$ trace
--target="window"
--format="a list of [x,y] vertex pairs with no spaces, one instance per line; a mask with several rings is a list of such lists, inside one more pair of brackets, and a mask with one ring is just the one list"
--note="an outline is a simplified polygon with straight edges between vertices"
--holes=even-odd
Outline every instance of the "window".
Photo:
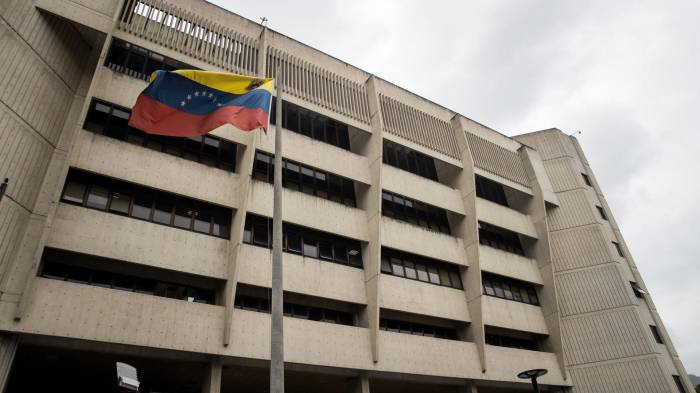
[[614,242],[614,240],[612,243],[614,246],[619,256],[624,258],[625,256],[622,249],[620,244],[618,242]]
[[[321,170],[285,159],[283,159],[283,167],[282,174],[283,186],[290,189],[299,190],[305,193],[344,204],[351,207],[355,207],[356,203],[354,185],[353,181]],[[272,155],[258,151],[256,153],[255,162],[253,168],[253,177],[259,180],[265,181],[272,184],[274,180],[274,158]]]
[[636,297],[641,298],[643,298],[646,293],[647,295],[647,292],[640,287],[636,282],[630,282],[631,287]]
[[[330,118],[286,101],[284,101],[282,111],[283,128],[335,146],[346,150],[350,150],[348,126]],[[276,113],[276,98],[273,97],[271,109],[271,113]],[[275,125],[276,116],[271,116],[270,123]]]
[[382,191],[382,215],[400,220],[432,230],[447,234],[451,234],[446,210],[401,196],[387,191]]
[[[361,246],[359,241],[283,222],[283,248],[285,252],[292,253],[360,268],[362,267]],[[244,229],[244,242],[250,244],[268,248],[272,248],[272,219],[252,214],[247,214]]]
[[585,184],[590,187],[593,187],[592,183],[588,175],[584,173],[581,173],[583,179]]
[[507,207],[509,206],[503,185],[491,180],[478,175],[475,176],[476,195],[481,198],[486,199],[490,201]]
[[416,335],[454,340],[458,340],[456,329],[429,325],[419,323],[399,321],[385,318],[380,318],[380,330]]
[[484,245],[503,250],[509,252],[524,256],[524,251],[518,235],[514,232],[498,227],[483,222],[479,222],[479,242]]
[[383,140],[383,161],[384,163],[401,169],[431,180],[438,181],[437,173],[433,158],[421,153],[388,140]]
[[686,393],[686,390],[684,385],[679,375],[673,375],[672,377],[680,393]]
[[[283,312],[284,316],[296,318],[350,326],[354,326],[354,319],[352,313],[324,308],[318,307],[311,307],[304,305],[287,302],[283,303]],[[267,298],[262,298],[240,294],[236,294],[234,305],[235,308],[253,311],[270,313],[270,303]]]
[[535,340],[519,338],[512,337],[504,335],[496,334],[491,334],[487,333],[485,336],[485,343],[490,345],[513,348],[531,350],[535,351],[538,349],[537,344]]
[[146,49],[118,39],[113,39],[104,65],[116,72],[123,73],[136,78],[148,81],[152,72],[162,69],[167,71],[178,69],[196,69],[195,67],[150,51]]
[[[194,287],[137,277],[132,275],[122,274],[91,268],[81,267],[60,262],[51,257],[45,257],[40,275],[41,277],[71,282],[146,294],[177,299],[192,302],[211,304],[215,304],[215,291],[208,289]],[[163,288],[171,288],[167,291]]]
[[[94,209],[147,221],[225,238],[229,236],[228,230],[232,213],[229,209],[137,185],[71,168],[67,176],[61,201]],[[81,189],[85,196],[80,196]]]
[[596,206],[596,210],[597,209],[599,214],[601,218],[607,221],[608,219],[606,214],[604,210],[601,206]]
[[382,272],[387,274],[454,288],[459,289],[463,288],[460,276],[460,272],[458,266],[417,255],[382,247],[381,254]]
[[649,325],[651,331],[653,336],[654,336],[655,341],[660,344],[663,344],[664,342],[657,327],[653,325]]
[[234,172],[236,159],[237,144],[212,135],[183,138],[147,134],[135,128],[128,126],[128,120],[130,116],[130,110],[97,99],[93,99],[86,117],[83,128],[89,131],[169,154],[206,165]]
[[539,305],[538,299],[534,285],[529,283],[484,272],[482,275],[482,282],[484,294],[509,300],[535,305]]

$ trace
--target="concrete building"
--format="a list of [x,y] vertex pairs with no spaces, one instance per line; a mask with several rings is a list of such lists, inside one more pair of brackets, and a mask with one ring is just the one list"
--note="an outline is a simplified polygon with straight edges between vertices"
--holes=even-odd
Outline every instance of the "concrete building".
[[94,392],[116,390],[115,361],[137,366],[144,392],[264,392],[268,388],[271,183],[272,136],[221,127],[205,138],[176,139],[150,137],[126,126],[130,109],[152,69],[197,68],[273,76],[279,64],[285,74],[284,136],[285,184],[285,342],[287,392],[526,392],[530,385],[515,376],[525,369],[546,368],[540,383],[547,392],[691,392],[691,385],[577,140],[554,128],[511,138],[321,52],[201,0],[1,0],[0,11],[0,175],[11,180],[0,204],[0,386],[7,392],[50,391]]

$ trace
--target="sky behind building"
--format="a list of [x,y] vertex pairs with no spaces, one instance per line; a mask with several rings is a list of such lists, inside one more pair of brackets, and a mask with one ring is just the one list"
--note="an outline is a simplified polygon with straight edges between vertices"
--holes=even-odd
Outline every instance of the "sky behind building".
[[470,2],[420,1],[323,1],[267,2],[215,0],[215,4],[253,20],[265,15],[269,27],[509,135],[556,127],[568,133],[582,130],[578,136],[642,274],[689,373],[700,374],[700,342],[695,338],[700,324],[700,304],[697,287],[700,276],[700,212],[697,207],[700,183],[692,180],[700,164],[700,141],[696,117],[700,93],[700,29],[700,2],[614,2],[476,1]]

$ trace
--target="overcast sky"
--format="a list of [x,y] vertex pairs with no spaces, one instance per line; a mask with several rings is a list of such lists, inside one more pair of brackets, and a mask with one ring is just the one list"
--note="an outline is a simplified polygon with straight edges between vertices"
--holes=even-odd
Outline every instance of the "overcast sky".
[[700,229],[699,194],[700,138],[696,116],[700,111],[700,2],[522,1],[388,1],[366,0],[338,1],[252,1],[214,0],[217,4],[252,20],[266,15],[269,27],[509,135],[555,127],[569,133],[582,129],[579,139],[617,219],[640,270],[689,373],[700,374]]

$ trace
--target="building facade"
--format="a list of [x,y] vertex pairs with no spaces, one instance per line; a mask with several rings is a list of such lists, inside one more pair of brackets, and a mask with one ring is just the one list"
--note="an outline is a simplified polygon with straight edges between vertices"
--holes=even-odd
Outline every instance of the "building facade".
[[0,206],[0,387],[6,391],[116,391],[115,361],[136,365],[144,392],[265,392],[268,388],[273,136],[221,127],[205,137],[182,139],[149,136],[127,126],[130,109],[154,69],[198,68],[274,77],[279,72],[285,73],[283,124],[271,127],[270,133],[284,131],[284,258],[286,387],[288,392],[523,392],[531,387],[516,374],[527,369],[547,368],[539,383],[547,392],[691,392],[691,385],[577,140],[554,128],[510,138],[366,72],[202,0],[3,0],[0,4],[0,177],[9,177],[9,186]]

